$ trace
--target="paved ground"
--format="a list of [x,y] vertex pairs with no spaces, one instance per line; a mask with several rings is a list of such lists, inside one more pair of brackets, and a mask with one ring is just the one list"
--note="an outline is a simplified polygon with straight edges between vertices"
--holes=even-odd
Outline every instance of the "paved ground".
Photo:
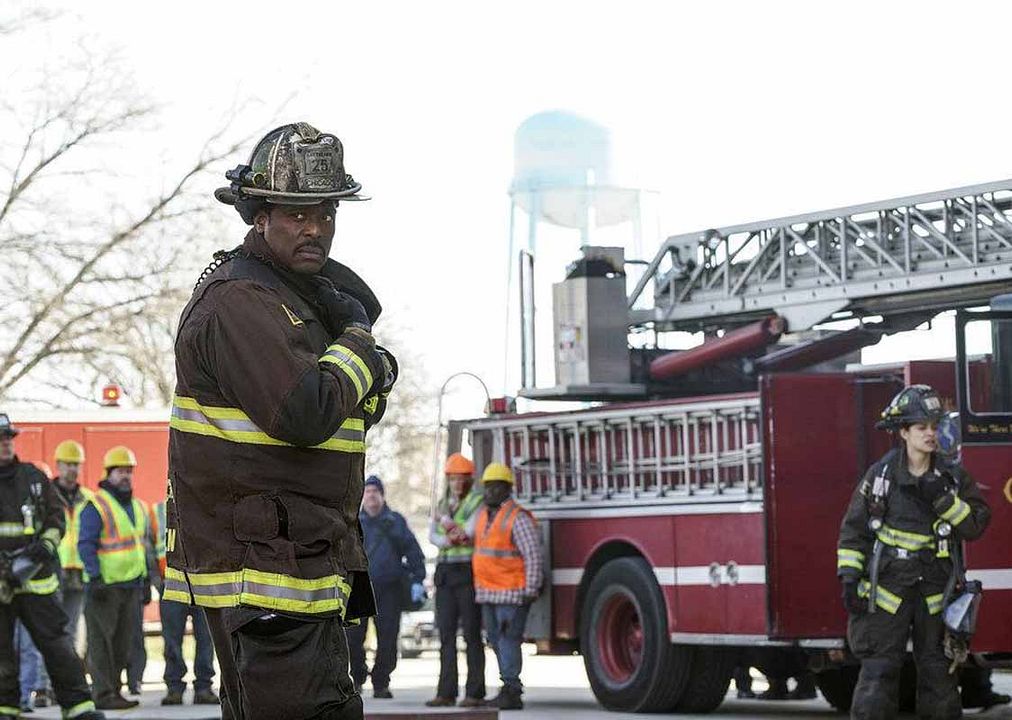
[[[606,712],[597,705],[588,686],[581,659],[577,657],[543,657],[529,656],[525,659],[524,678],[528,685],[525,697],[527,708],[523,713],[504,713],[504,717],[519,720],[549,720],[572,718],[607,720],[642,720],[647,716]],[[401,661],[393,677],[392,689],[396,699],[383,701],[371,699],[371,688],[367,685],[364,691],[367,718],[386,715],[413,716],[427,714],[423,702],[431,697],[438,672],[438,662],[434,656],[424,656],[418,659]],[[133,710],[108,713],[109,717],[127,720],[217,720],[221,717],[214,707],[185,705],[180,707],[162,708],[158,703],[165,691],[160,679],[163,668],[160,659],[153,653],[146,672],[142,706]],[[737,700],[730,696],[714,715],[721,718],[783,718],[791,720],[842,718],[822,699],[800,702],[770,702]],[[993,708],[981,716],[982,720],[1012,720],[1012,707]],[[996,687],[1007,693],[1012,692],[1012,674],[1002,673],[995,676]],[[489,655],[487,681],[491,694],[498,685],[494,658]],[[27,718],[59,719],[58,709],[38,710]],[[759,691],[765,687],[758,679],[754,688]],[[682,715],[687,720],[696,716]]]

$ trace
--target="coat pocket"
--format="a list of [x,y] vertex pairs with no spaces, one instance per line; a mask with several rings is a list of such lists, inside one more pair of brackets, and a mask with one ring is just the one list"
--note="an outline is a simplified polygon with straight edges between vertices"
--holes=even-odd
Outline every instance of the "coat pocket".
[[339,510],[312,502],[299,496],[289,495],[282,495],[277,498],[284,510],[286,520],[285,535],[295,546],[297,556],[311,555],[323,552],[338,551],[345,543],[349,533],[348,527]]
[[233,514],[233,530],[235,538],[242,542],[267,542],[278,537],[280,530],[280,524],[276,497],[268,495],[253,495],[241,499],[235,504]]

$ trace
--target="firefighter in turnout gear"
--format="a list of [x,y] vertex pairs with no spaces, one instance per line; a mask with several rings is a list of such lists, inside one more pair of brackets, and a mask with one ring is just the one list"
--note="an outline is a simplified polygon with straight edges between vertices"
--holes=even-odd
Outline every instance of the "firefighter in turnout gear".
[[146,539],[149,531],[148,514],[145,505],[133,495],[132,486],[136,457],[128,447],[115,446],[104,455],[103,464],[106,475],[80,514],[78,549],[84,569],[85,587],[85,615],[90,670],[94,681],[97,707],[104,709],[128,709],[140,703],[121,696],[123,673],[127,668],[138,632],[143,631],[138,622],[138,611],[147,582]]
[[50,481],[33,465],[18,460],[14,446],[18,429],[11,424],[7,415],[0,413],[0,717],[19,717],[18,656],[14,641],[15,619],[23,623],[44,659],[64,717],[91,720],[106,717],[94,706],[82,663],[66,630],[67,617],[58,599],[59,579],[56,553],[64,528],[64,520],[60,502]]
[[[177,383],[170,424],[165,598],[204,607],[221,670],[223,718],[362,718],[362,704],[351,679],[344,623],[375,614],[358,514],[363,492],[366,430],[381,418],[397,371],[392,355],[376,345],[371,329],[382,308],[369,287],[352,270],[330,259],[338,203],[361,200],[359,184],[345,172],[341,140],[302,122],[274,129],[257,144],[248,163],[226,173],[232,184],[215,191],[218,200],[234,206],[250,229],[240,247],[219,254],[201,278],[181,316],[176,343]],[[307,672],[307,668],[329,668],[329,672]]]
[[440,638],[440,674],[435,698],[425,704],[434,707],[455,705],[458,693],[457,646],[458,628],[466,641],[467,675],[464,697],[459,704],[464,707],[482,706],[485,693],[485,659],[481,636],[481,620],[479,608],[475,600],[472,565],[473,547],[473,527],[483,500],[482,493],[473,489],[474,463],[459,453],[454,453],[447,459],[444,468],[447,484],[446,493],[430,525],[429,539],[439,550],[434,579],[435,588],[436,621]]
[[80,485],[79,480],[80,469],[85,460],[84,448],[74,440],[65,440],[57,445],[54,456],[57,475],[52,482],[62,504],[65,523],[65,532],[58,548],[58,554],[62,570],[61,585],[62,604],[68,616],[68,633],[75,639],[82,614],[84,601],[84,588],[83,567],[78,550],[79,520],[80,513],[94,494],[91,490]]
[[878,427],[897,432],[901,442],[868,470],[855,491],[842,523],[837,552],[838,575],[842,582],[844,604],[849,615],[848,640],[852,652],[861,660],[861,670],[852,705],[851,717],[865,719],[893,718],[897,715],[900,671],[911,633],[918,676],[917,693],[918,717],[943,720],[961,717],[960,698],[952,660],[945,653],[946,632],[942,612],[961,582],[962,541],[980,538],[991,514],[973,478],[961,467],[945,459],[937,450],[936,428],[944,413],[938,395],[927,385],[913,385],[898,393],[883,412]]

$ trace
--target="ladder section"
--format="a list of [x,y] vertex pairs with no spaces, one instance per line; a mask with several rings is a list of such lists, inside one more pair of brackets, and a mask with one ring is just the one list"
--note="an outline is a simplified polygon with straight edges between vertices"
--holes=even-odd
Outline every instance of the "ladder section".
[[[632,325],[654,323],[658,330],[695,330],[725,327],[776,312],[788,321],[788,331],[801,331],[844,310],[856,316],[932,311],[984,303],[1012,279],[1012,180],[784,218],[669,237],[629,297]],[[638,307],[648,303],[645,292],[653,284],[653,307]]]
[[495,447],[500,449],[516,475],[516,495],[521,501],[537,506],[586,503],[652,503],[731,495],[744,500],[760,491],[762,453],[758,396],[700,403],[667,404],[497,419],[481,420],[469,425],[473,433],[490,432]]

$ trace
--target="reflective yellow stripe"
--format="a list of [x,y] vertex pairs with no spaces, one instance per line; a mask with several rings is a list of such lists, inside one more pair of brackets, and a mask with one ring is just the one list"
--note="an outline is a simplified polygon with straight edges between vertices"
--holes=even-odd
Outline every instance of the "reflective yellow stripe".
[[169,567],[166,571],[164,598],[189,603],[191,591],[195,604],[210,607],[232,607],[240,604],[309,614],[336,611],[343,613],[352,588],[340,574],[311,579],[298,578],[278,573],[271,573],[248,568],[231,572],[209,573],[182,572]]
[[[201,405],[191,398],[178,396],[174,398],[170,428],[183,432],[208,436],[231,442],[286,447],[296,447],[290,443],[271,437],[254,424],[245,413],[237,409],[206,406]],[[344,421],[336,433],[331,438],[311,448],[351,453],[365,453],[365,435],[363,419],[350,418]]]
[[844,548],[838,548],[837,552],[838,558],[837,568],[842,568],[847,567],[859,570],[863,570],[863,562],[866,556],[862,552],[855,550]]
[[328,347],[324,355],[318,360],[322,363],[328,363],[336,365],[352,382],[356,389],[358,401],[361,401],[373,384],[373,377],[366,363],[350,349],[338,343],[336,343]]
[[54,574],[41,579],[29,579],[22,587],[15,589],[15,594],[21,594],[48,595],[54,593],[59,587],[59,581],[56,575]]
[[943,608],[943,594],[936,594],[934,595],[926,596],[925,601],[930,615],[935,615],[941,612]]
[[17,537],[31,533],[26,531],[23,523],[0,522],[0,537]]
[[891,546],[900,547],[912,551],[917,551],[931,546],[935,543],[934,537],[906,531],[899,530],[884,524],[876,533],[877,538],[884,543]]
[[948,521],[953,525],[957,525],[967,518],[971,511],[970,505],[958,497],[954,497],[954,501],[950,508],[940,515],[941,519]]
[[[902,598],[884,588],[880,584],[876,589],[876,606],[891,614],[896,614],[902,603]],[[867,598],[870,593],[871,585],[869,581],[865,579],[860,581],[858,588],[858,593],[860,597]]]
[[96,708],[95,704],[92,700],[87,700],[69,708],[70,709],[63,710],[62,717],[68,720],[79,716],[87,712],[95,712]]

